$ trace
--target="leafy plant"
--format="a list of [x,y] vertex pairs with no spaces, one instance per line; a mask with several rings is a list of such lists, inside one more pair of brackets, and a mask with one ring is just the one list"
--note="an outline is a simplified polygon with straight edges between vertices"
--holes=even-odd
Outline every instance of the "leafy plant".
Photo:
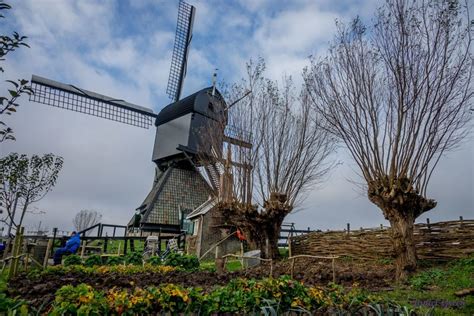
[[71,285],[64,286],[57,291],[55,300],[53,304],[53,309],[50,315],[99,315],[106,314],[108,308],[106,300],[103,292],[94,290],[91,286],[85,284],[81,284],[75,287]]
[[171,253],[166,259],[164,263],[166,265],[170,266],[183,268],[184,270],[191,271],[197,270],[199,267],[199,260],[196,256],[192,255],[185,255],[177,253]]
[[109,256],[106,261],[106,265],[112,265],[110,266],[118,265],[124,263],[124,258],[120,256]]
[[64,266],[80,265],[82,264],[82,260],[80,256],[75,254],[72,254],[68,256],[64,259]]
[[416,275],[410,279],[410,285],[414,288],[418,290],[421,290],[430,285],[436,284],[443,276],[444,274],[443,270],[438,269],[434,268],[436,269],[432,269],[425,271],[424,271]]
[[28,315],[28,306],[26,301],[7,297],[5,293],[0,293],[0,314],[14,315],[15,312],[20,315]]
[[125,257],[125,263],[127,264],[138,265],[142,265],[143,263],[142,253],[141,253],[137,251],[136,252],[132,252],[128,253]]
[[151,257],[147,259],[147,263],[153,265],[161,265],[161,258],[157,256],[151,256]]
[[97,266],[102,265],[102,260],[100,256],[101,255],[91,255],[84,261],[84,265],[88,267]]

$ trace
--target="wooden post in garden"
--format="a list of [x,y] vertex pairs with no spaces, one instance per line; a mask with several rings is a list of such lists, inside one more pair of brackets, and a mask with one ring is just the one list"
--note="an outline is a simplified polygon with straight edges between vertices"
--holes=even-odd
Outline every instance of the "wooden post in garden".
[[240,242],[241,258],[240,257],[241,261],[240,259],[241,263],[241,267],[244,268],[244,257],[243,259],[244,253],[244,248],[243,241]]
[[162,246],[161,248],[162,244],[161,246],[162,241],[161,236],[161,227],[158,233],[158,255],[161,256],[162,248],[161,250]]
[[22,243],[24,228],[20,226],[15,237],[14,242],[12,253],[12,257],[9,270],[8,279],[15,276],[17,272],[20,251]]
[[221,257],[220,256],[219,245],[216,245],[215,250],[215,260],[216,270],[217,274],[221,275],[222,274],[225,272],[225,259]]
[[291,265],[291,278],[293,278],[294,272],[295,258],[292,258]]
[[25,254],[24,267],[25,271],[28,272],[29,255],[28,246],[28,242],[25,240],[23,243],[23,253]]
[[46,250],[43,262],[43,267],[47,267],[51,249],[53,244],[53,240],[51,239],[48,240],[48,241]]
[[288,256],[291,257],[292,257],[292,238],[291,236],[288,240]]
[[124,229],[124,255],[128,254],[127,253],[127,229]]
[[106,254],[107,252],[108,242],[108,238],[106,234],[106,238],[105,236],[104,240],[103,253]]
[[52,254],[54,247],[54,243],[56,239],[58,228],[53,228],[53,237],[52,241],[53,240],[51,249],[49,250],[51,251],[50,255]]
[[332,261],[332,265],[333,283],[336,283],[335,270],[335,259],[333,256]]
[[127,240],[128,242],[127,237],[125,237],[124,240],[124,255],[128,254],[127,253]]
[[80,255],[82,259],[84,257],[86,248],[86,242],[87,244],[86,240],[83,240],[82,243],[81,251],[81,255]]

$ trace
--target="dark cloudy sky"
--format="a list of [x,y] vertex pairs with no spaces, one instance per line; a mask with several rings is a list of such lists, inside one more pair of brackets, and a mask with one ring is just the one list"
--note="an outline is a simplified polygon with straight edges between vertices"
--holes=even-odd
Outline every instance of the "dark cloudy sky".
[[[22,48],[8,57],[3,64],[5,69],[0,87],[3,95],[8,88],[3,79],[28,78],[36,74],[151,108],[156,112],[169,102],[165,94],[173,44],[178,2],[150,0],[110,1],[24,0],[12,2],[13,8],[2,22],[2,32],[18,32],[29,37],[28,42],[31,48]],[[6,121],[15,131],[17,141],[0,144],[1,156],[13,151],[30,154],[53,153],[64,157],[65,164],[56,187],[34,207],[46,214],[29,214],[27,220],[29,228],[41,222],[48,228],[58,227],[64,230],[72,230],[72,218],[80,209],[97,209],[104,215],[103,222],[125,224],[147,194],[153,181],[154,166],[151,160],[154,130],[147,130],[29,102],[23,98],[18,112]],[[209,85],[215,68],[219,68],[219,77],[231,83],[242,77],[246,63],[250,58],[265,57],[267,64],[267,76],[276,80],[290,74],[300,83],[302,68],[309,64],[307,56],[323,54],[334,32],[336,19],[346,21],[358,15],[366,20],[370,18],[379,2],[374,0],[358,1],[305,0],[285,1],[255,0],[227,1],[192,1],[197,9],[184,95]],[[368,227],[385,223],[381,213],[352,182],[360,181],[353,163],[341,147],[336,156],[343,163],[332,174],[327,182],[310,192],[300,210],[286,218],[298,226],[324,229],[343,228],[348,221],[355,227]],[[459,217],[474,218],[473,180],[474,142],[471,137],[455,152],[448,153],[440,163],[430,185],[428,196],[438,201],[437,208],[418,219],[423,222],[428,216],[432,221],[453,219]]]

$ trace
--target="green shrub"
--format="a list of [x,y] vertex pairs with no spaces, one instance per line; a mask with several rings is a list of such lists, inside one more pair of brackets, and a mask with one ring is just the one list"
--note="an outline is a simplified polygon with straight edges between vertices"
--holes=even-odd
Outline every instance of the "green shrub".
[[80,256],[75,254],[72,254],[68,256],[64,259],[64,266],[80,265],[82,264],[82,260]]
[[418,290],[422,290],[423,289],[427,286],[435,284],[442,278],[444,274],[443,270],[438,269],[434,268],[436,269],[432,269],[425,271],[424,271],[412,277],[409,282],[412,287]]
[[102,265],[102,260],[100,256],[101,255],[91,255],[84,261],[84,265],[88,267],[97,266]]
[[124,258],[121,256],[109,256],[106,261],[106,265],[112,265],[110,266],[118,265],[124,263]]
[[197,257],[193,255],[185,255],[177,253],[170,253],[166,259],[165,260],[164,264],[170,266],[183,268],[184,270],[191,271],[195,270],[199,268],[199,261]]
[[147,259],[147,263],[151,264],[152,265],[161,265],[161,258],[157,256],[151,256],[151,257]]
[[137,252],[131,252],[126,255],[125,259],[125,263],[127,264],[138,265],[142,265],[143,263],[142,253],[135,251]]

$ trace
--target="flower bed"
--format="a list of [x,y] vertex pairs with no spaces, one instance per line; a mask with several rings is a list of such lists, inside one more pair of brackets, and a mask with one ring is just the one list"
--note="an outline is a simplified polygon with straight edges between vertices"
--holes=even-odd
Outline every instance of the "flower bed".
[[[143,288],[138,287],[127,289],[113,287],[107,290],[98,290],[88,284],[80,284],[76,286],[68,285],[61,287],[55,294],[54,302],[47,306],[43,306],[42,312],[47,312],[52,315],[77,314],[85,315],[98,314],[109,314],[126,315],[160,313],[198,313],[202,315],[211,315],[217,313],[239,313],[274,312],[278,314],[290,311],[312,313],[331,313],[346,312],[353,313],[379,309],[394,309],[399,308],[384,301],[379,297],[371,295],[355,286],[350,291],[344,291],[343,287],[336,285],[330,285],[324,288],[320,287],[307,287],[301,282],[296,281],[285,276],[276,279],[270,278],[258,280],[235,279],[225,286],[219,286],[209,292],[205,292],[200,288],[187,288],[174,284],[165,284]],[[19,307],[25,310],[27,306]]]
[[179,270],[179,268],[171,267],[173,266],[147,264],[143,265],[133,265],[121,265],[99,266],[94,266],[90,267],[81,265],[61,266],[61,265],[56,266],[52,266],[40,271],[34,270],[28,274],[28,278],[34,278],[38,276],[53,274],[58,275],[69,275],[74,273],[87,274],[85,275],[101,274],[116,273],[125,275],[129,275],[143,273],[145,272],[150,273],[170,273],[168,272]]

